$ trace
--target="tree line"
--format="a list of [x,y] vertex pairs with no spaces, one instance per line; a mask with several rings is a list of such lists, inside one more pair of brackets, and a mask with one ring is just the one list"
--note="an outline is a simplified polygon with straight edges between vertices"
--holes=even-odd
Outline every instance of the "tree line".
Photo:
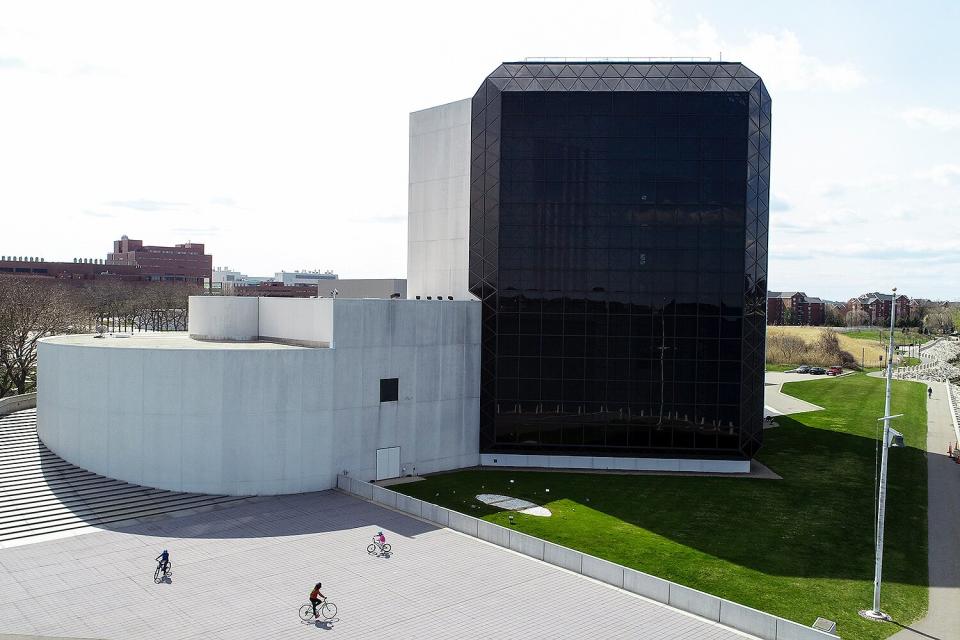
[[40,339],[54,335],[92,332],[102,329],[110,331],[187,330],[188,296],[202,294],[201,287],[184,283],[147,283],[100,280],[79,284],[52,279],[0,276],[0,396],[27,393],[36,389],[37,346]]

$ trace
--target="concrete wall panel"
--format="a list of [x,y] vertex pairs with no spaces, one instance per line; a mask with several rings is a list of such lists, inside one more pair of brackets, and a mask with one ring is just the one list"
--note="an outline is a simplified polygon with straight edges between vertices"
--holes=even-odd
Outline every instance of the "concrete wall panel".
[[208,340],[239,341],[256,341],[259,335],[258,298],[223,296],[191,296],[189,300],[190,310],[188,324],[188,332],[194,338]]
[[820,631],[798,623],[780,618],[776,618],[776,640],[829,640],[838,638],[835,635]]
[[541,560],[543,559],[544,551],[544,541],[536,537],[520,533],[514,530],[510,530],[510,535],[509,539],[510,549]]
[[317,299],[271,298],[257,298],[259,302],[259,333],[261,337],[312,346],[327,346],[333,339],[333,314],[334,300],[329,298]]
[[397,508],[397,493],[378,486],[373,486],[373,500],[383,505],[393,508]]
[[614,586],[622,588],[624,579],[624,567],[620,565],[583,553],[581,572],[585,575]]
[[654,576],[628,568],[624,568],[623,587],[627,590],[659,602],[666,603],[669,601],[670,582]]
[[416,517],[422,517],[421,506],[423,504],[421,500],[410,497],[403,494],[397,494],[397,508]]
[[457,531],[476,537],[478,536],[478,519],[451,510],[448,515],[448,527]]
[[449,516],[452,512],[445,508],[430,503],[424,502],[421,507],[422,518],[444,527],[448,526],[449,522]]
[[563,546],[548,542],[543,542],[543,560],[549,563],[577,573],[581,573],[583,555],[582,553]]
[[721,600],[720,613],[719,619],[720,623],[767,640],[776,640],[777,619],[763,612],[735,603],[725,600]]
[[509,538],[510,530],[504,527],[482,520],[478,520],[477,535],[480,539],[484,540],[505,548],[509,548]]
[[675,607],[714,621],[719,621],[721,598],[681,585],[671,583],[668,604]]
[[468,277],[470,148],[471,99],[466,99],[410,114],[408,216],[408,297],[452,296],[456,299],[470,299]]

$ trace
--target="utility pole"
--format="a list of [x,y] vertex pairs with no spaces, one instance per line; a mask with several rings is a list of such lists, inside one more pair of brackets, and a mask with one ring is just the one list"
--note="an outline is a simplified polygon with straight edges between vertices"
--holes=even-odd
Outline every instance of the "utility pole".
[[[860,611],[860,616],[871,619],[885,621],[891,620],[890,616],[880,610],[880,596],[882,573],[885,507],[887,484],[888,450],[892,433],[897,434],[890,428],[890,420],[897,416],[891,416],[891,396],[894,343],[893,333],[895,316],[895,305],[891,303],[889,347],[887,362],[884,416],[880,419],[884,422],[882,441],[879,487],[877,497],[875,567],[873,603],[872,609]],[[893,288],[893,300],[896,300],[896,288]]]

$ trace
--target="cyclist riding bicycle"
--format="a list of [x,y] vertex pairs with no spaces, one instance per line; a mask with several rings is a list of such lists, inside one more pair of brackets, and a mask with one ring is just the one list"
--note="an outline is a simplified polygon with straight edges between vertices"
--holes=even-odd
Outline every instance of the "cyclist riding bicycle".
[[314,617],[319,619],[319,615],[317,611],[317,606],[325,597],[320,591],[322,586],[320,582],[318,582],[313,589],[310,594],[309,599],[313,608]]
[[159,564],[159,569],[161,573],[166,572],[169,567],[169,553],[165,548],[160,555],[155,559]]
[[382,546],[386,541],[385,542],[385,537],[382,531],[378,531],[378,532],[374,537],[374,541],[377,543]]

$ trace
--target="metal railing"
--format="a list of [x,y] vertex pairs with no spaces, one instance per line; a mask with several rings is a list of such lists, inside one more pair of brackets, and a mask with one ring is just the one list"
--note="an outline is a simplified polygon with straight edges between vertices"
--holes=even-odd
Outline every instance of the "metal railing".
[[174,309],[160,309],[134,315],[113,316],[99,315],[92,317],[90,331],[97,331],[99,326],[107,333],[128,333],[148,331],[186,331],[188,323],[188,310]]
[[947,392],[947,397],[950,409],[951,417],[956,439],[955,446],[960,445],[960,386],[952,384],[949,380],[945,384]]
[[709,63],[713,61],[712,57],[706,56],[665,56],[661,57],[651,56],[643,56],[639,57],[525,57],[522,62],[533,63],[546,63],[544,64],[573,62],[580,63],[603,63],[626,62],[655,63],[658,62],[692,62]]

